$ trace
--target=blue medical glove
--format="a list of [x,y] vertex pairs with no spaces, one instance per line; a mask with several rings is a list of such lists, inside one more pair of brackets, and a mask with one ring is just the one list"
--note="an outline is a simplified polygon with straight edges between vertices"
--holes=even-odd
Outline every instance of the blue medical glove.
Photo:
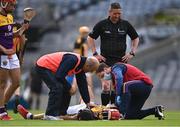
[[115,102],[118,107],[120,107],[121,103],[121,96],[116,96],[116,98]]

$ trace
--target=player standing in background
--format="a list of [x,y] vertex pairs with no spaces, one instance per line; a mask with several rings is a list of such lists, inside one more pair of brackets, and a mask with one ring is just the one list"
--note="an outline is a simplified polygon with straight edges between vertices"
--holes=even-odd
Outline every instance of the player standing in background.
[[[15,52],[19,60],[20,64],[20,66],[21,66],[23,62],[24,52],[24,47],[27,40],[27,39],[24,32],[23,31],[22,35],[13,37],[13,49]],[[18,88],[17,89],[14,94],[14,103],[15,101],[14,106],[13,110],[15,114],[16,112],[17,114],[17,106],[20,102],[20,87]],[[15,22],[13,26],[13,30],[14,32],[18,30],[18,29],[22,27],[22,24]]]
[[[87,39],[90,47],[93,53],[93,56],[98,57],[99,61],[103,61],[110,66],[117,62],[127,62],[135,56],[136,50],[138,46],[139,40],[138,34],[137,33],[133,26],[127,21],[123,19],[122,18],[122,11],[121,7],[119,3],[115,2],[116,3],[111,3],[109,11],[109,14],[107,19],[102,20],[95,25],[92,31],[89,35]],[[102,82],[102,91],[103,89],[101,96],[103,106],[104,105],[105,105],[110,101],[107,99],[111,98],[111,101],[114,101],[114,92],[110,92],[110,83],[103,81]],[[126,54],[126,49],[127,45],[126,42],[126,38],[127,34],[131,39],[131,51],[127,53]],[[97,53],[95,42],[94,40],[98,38],[100,36],[101,41],[100,46],[100,54]]]
[[[19,87],[20,83],[20,66],[18,58],[14,50],[13,49],[13,37],[17,36],[24,31],[25,31],[28,26],[28,24],[23,24],[21,28],[14,32],[13,31],[13,18],[12,14],[15,9],[16,4],[16,0],[0,0],[0,32],[0,63],[1,61],[0,70],[0,119],[3,120],[11,120],[11,118],[8,114],[6,110],[4,105],[8,102],[11,97],[16,89]],[[6,87],[7,81],[9,77],[12,83],[6,90]]]
[[[90,31],[89,27],[85,26],[81,26],[79,29],[79,35],[76,40],[74,46],[74,52],[80,54],[82,56],[88,57],[88,50],[87,37]],[[93,87],[92,74],[88,73],[86,74],[88,85],[88,89],[90,96],[90,101],[93,102],[94,102],[94,96]],[[80,103],[83,103],[82,98],[80,98]],[[76,81],[73,81],[73,83],[76,83]]]

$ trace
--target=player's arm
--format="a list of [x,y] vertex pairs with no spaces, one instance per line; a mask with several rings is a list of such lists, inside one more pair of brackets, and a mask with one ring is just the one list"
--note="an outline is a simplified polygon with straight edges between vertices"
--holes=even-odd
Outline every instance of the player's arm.
[[88,46],[85,42],[85,44],[83,44],[84,52],[84,56],[87,57],[88,55]]
[[78,118],[77,119],[77,114],[73,115],[68,115],[60,116],[60,119],[67,120],[77,120]]
[[1,45],[0,46],[0,51],[4,52],[3,53],[7,55],[11,55],[15,53],[15,50],[13,49],[7,49]]
[[93,55],[96,51],[96,47],[94,39],[92,37],[88,36],[87,38],[89,47],[91,48]]
[[[81,52],[80,52],[79,44],[77,43],[77,39],[74,44],[73,52],[78,53],[78,54],[81,54]],[[77,38],[78,39],[78,38]]]
[[119,96],[121,95],[122,91],[123,80],[123,76],[122,69],[115,65],[113,68],[112,72],[114,76],[116,88],[116,95]]
[[90,101],[90,96],[89,95],[87,82],[85,73],[83,72],[78,73],[80,74],[76,74],[76,78],[78,87],[82,98],[84,102],[85,103],[89,105]]
[[58,80],[59,81],[63,83],[64,84],[66,84],[66,88],[67,86],[69,90],[71,87],[71,83],[70,85],[66,79],[66,77],[69,71],[75,67],[78,60],[76,56],[71,54],[65,54],[62,59],[62,61],[58,69],[57,70],[55,75]]
[[131,48],[131,52],[135,54],[139,43],[139,38],[138,37],[133,40],[132,41]]
[[89,46],[89,48],[91,48],[93,55],[96,51],[96,47],[94,39],[95,41],[99,36],[101,32],[101,24],[99,23],[97,23],[94,27],[92,31],[93,32],[90,32],[87,38],[87,42]]
[[127,23],[127,32],[131,39],[131,52],[135,54],[139,43],[139,38],[138,34],[133,26],[128,22]]
[[24,22],[21,27],[22,28],[20,28],[17,30],[13,32],[13,36],[16,37],[17,36],[21,36],[22,35],[24,31],[28,29],[29,25],[28,23],[25,24]]
[[116,99],[116,103],[119,108],[119,109],[121,113],[125,113],[128,105],[127,106],[128,101],[127,96],[125,93],[124,94],[122,89],[123,87],[123,74],[127,71],[127,67],[123,64],[117,64],[112,67],[113,69],[113,73],[115,78],[116,88],[116,95],[117,93]]
[[19,58],[20,64],[22,64],[24,60],[24,56],[27,44],[26,43],[27,39],[25,35],[26,34],[22,34],[20,37],[21,41],[20,43],[20,47]]

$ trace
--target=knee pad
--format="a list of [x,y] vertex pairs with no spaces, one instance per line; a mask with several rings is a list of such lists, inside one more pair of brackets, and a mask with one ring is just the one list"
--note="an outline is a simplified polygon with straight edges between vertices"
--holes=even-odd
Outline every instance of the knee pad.
[[103,91],[101,94],[101,99],[102,105],[106,106],[109,102],[110,100],[110,92],[108,91]]

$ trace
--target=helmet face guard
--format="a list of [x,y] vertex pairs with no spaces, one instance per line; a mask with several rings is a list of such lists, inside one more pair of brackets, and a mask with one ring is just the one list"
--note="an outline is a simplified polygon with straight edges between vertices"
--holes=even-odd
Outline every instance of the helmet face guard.
[[7,4],[13,4],[14,5],[18,2],[15,0],[0,0],[1,1],[0,5],[1,4],[0,6],[4,9],[9,5]]

